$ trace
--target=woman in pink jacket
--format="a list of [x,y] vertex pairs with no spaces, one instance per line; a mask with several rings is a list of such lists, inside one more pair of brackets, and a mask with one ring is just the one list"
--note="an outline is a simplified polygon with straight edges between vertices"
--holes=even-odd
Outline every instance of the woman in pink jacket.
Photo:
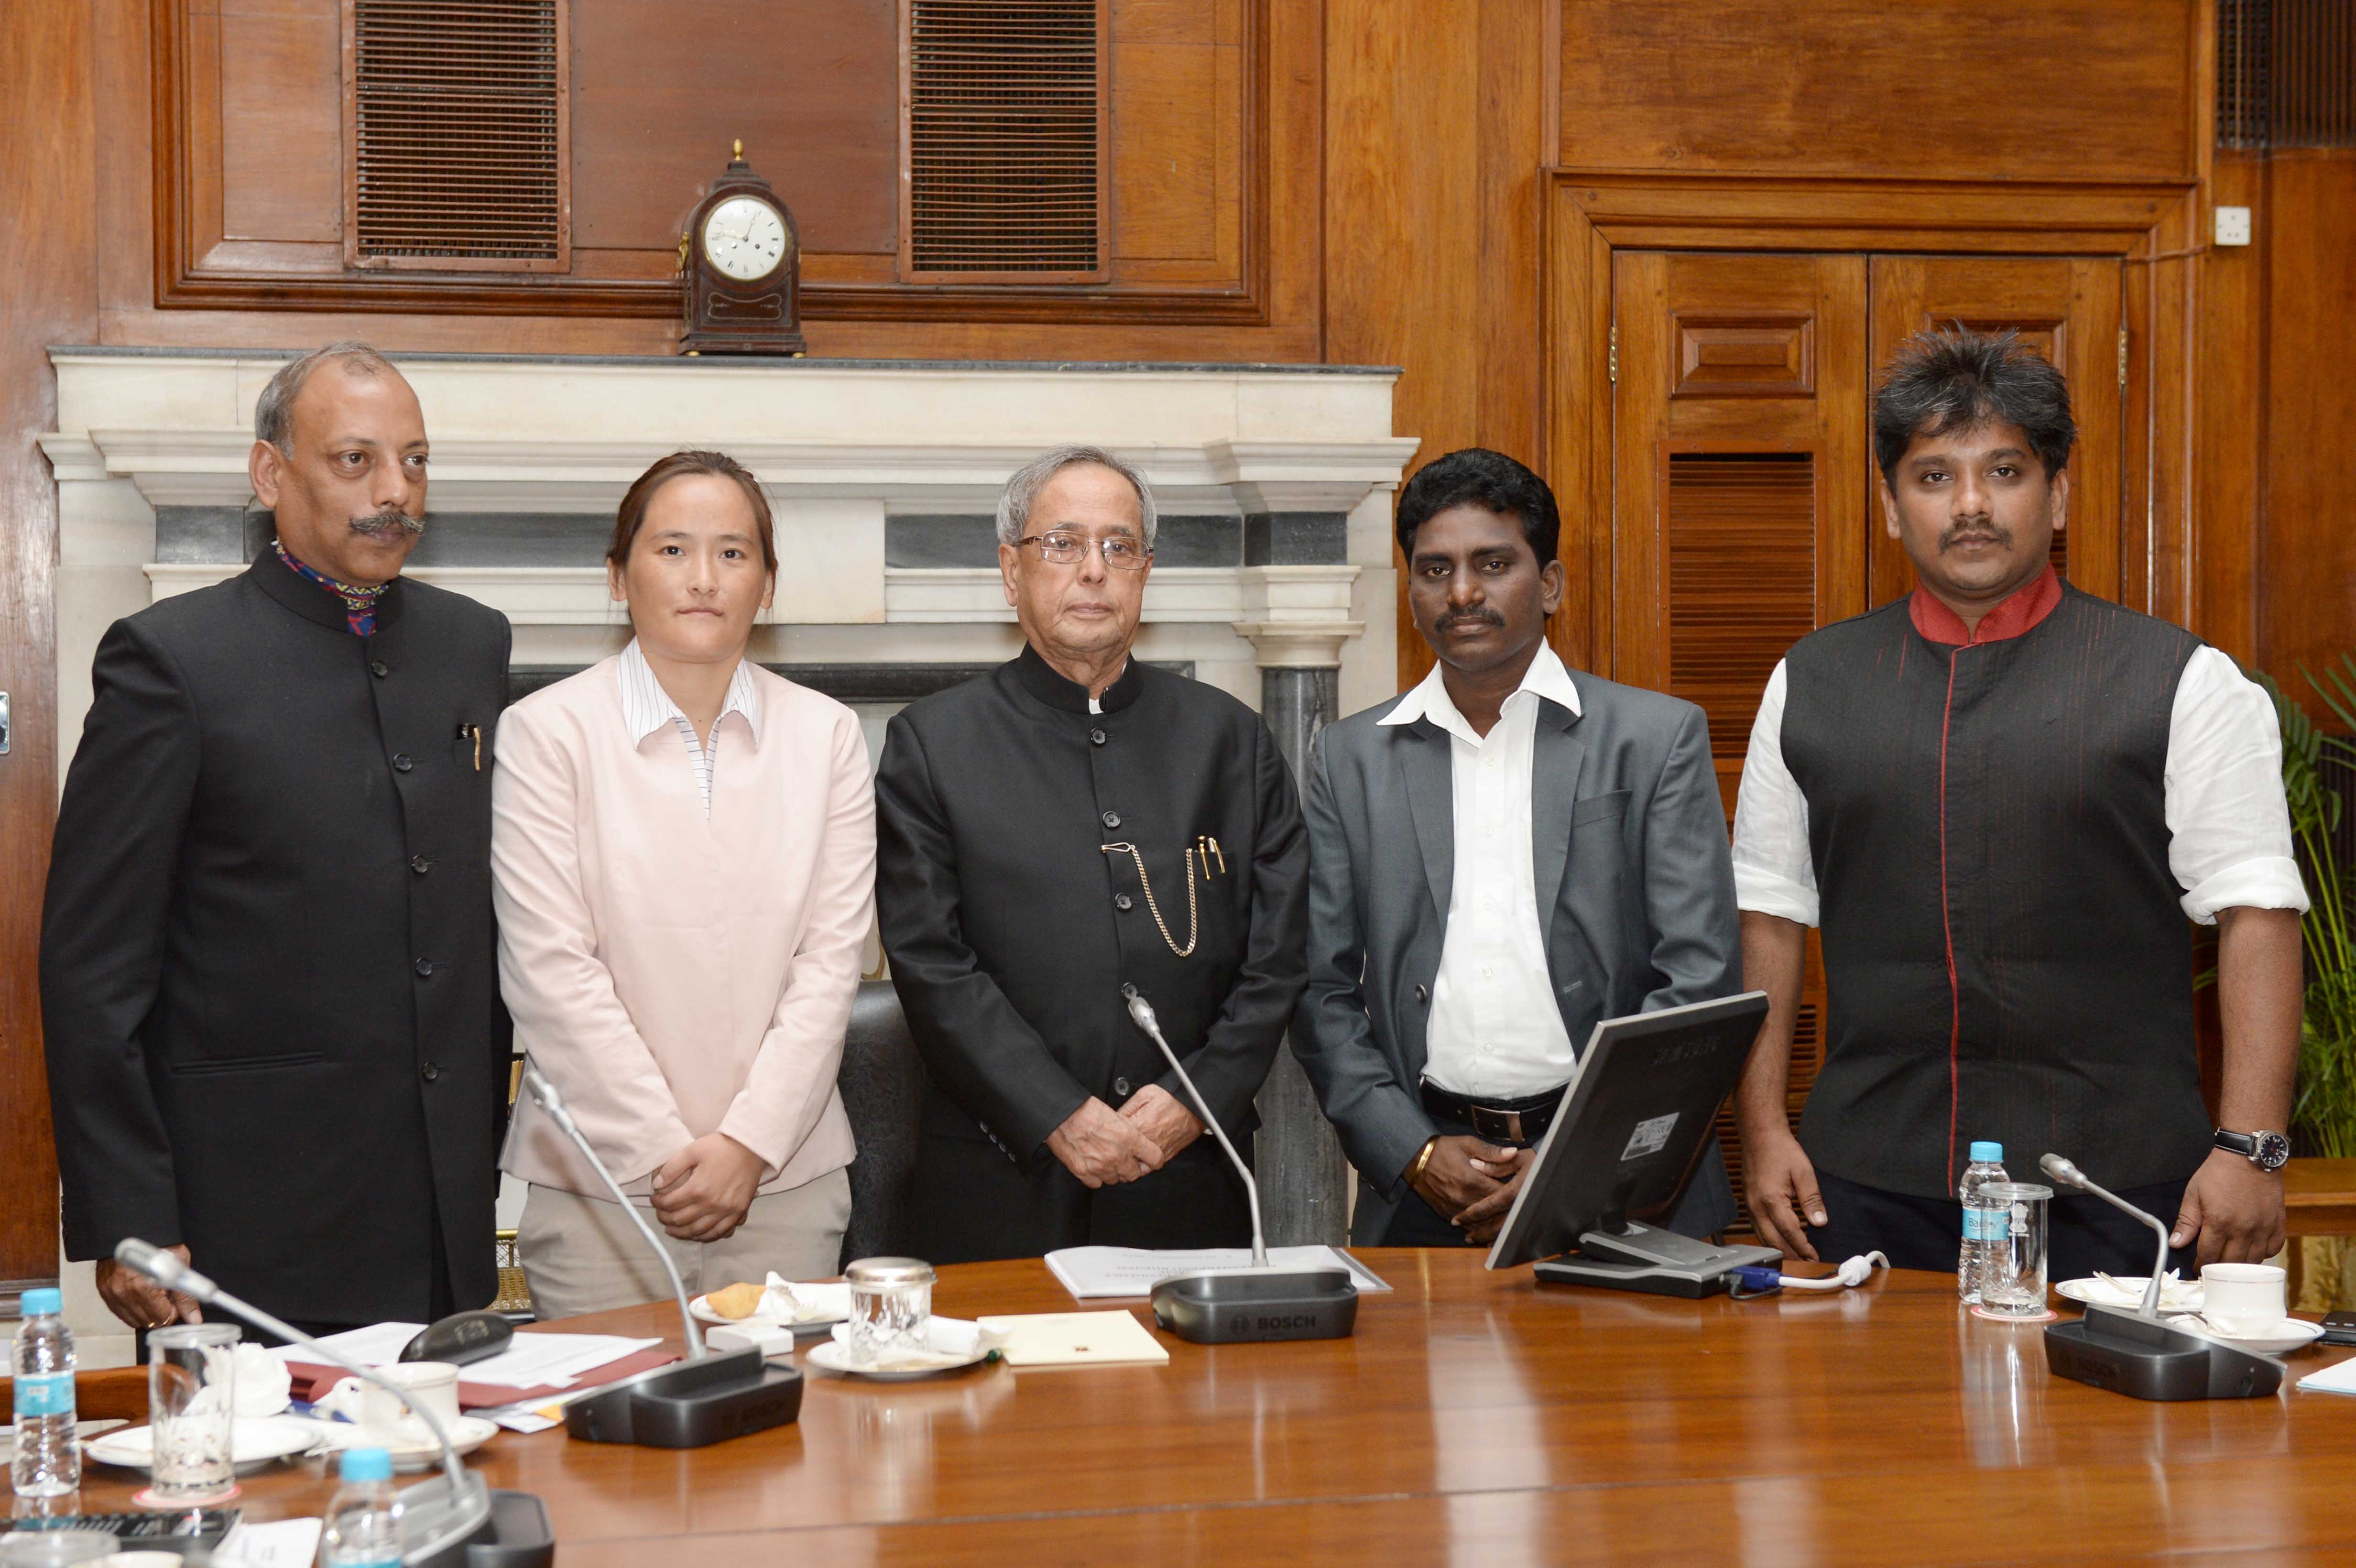
[[[499,724],[492,852],[503,993],[519,1045],[560,1089],[580,1127],[635,1201],[649,1206],[691,1294],[778,1273],[797,1280],[834,1274],[851,1203],[845,1169],[855,1149],[835,1081],[873,910],[873,807],[865,742],[850,709],[763,670],[744,656],[757,613],[771,603],[777,564],[769,507],[755,479],[725,454],[683,451],[655,463],[623,498],[607,559],[612,596],[626,603],[636,637],[623,653],[525,699]],[[661,1266],[578,1153],[526,1096],[519,1103],[501,1166],[530,1185],[519,1243],[540,1316],[567,1316],[666,1296]]]

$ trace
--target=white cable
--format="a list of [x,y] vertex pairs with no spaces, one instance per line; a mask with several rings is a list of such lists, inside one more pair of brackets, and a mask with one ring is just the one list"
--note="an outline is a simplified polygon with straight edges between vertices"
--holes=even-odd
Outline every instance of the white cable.
[[1869,1278],[1876,1265],[1885,1269],[1890,1266],[1885,1255],[1879,1250],[1865,1254],[1852,1257],[1842,1263],[1835,1275],[1823,1277],[1804,1277],[1783,1275],[1780,1276],[1782,1285],[1787,1289],[1826,1290],[1851,1287],[1863,1284]]

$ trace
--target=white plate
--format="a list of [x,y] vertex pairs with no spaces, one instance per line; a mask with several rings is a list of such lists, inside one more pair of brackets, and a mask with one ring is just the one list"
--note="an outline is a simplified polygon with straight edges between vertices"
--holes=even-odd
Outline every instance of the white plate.
[[[420,1442],[390,1442],[355,1424],[335,1422],[316,1424],[327,1431],[327,1443],[337,1450],[364,1446],[380,1446],[388,1448],[394,1469],[405,1473],[425,1469],[440,1463],[441,1448],[430,1440]],[[496,1423],[480,1416],[463,1414],[448,1429],[453,1446],[461,1456],[474,1453],[499,1431]]]
[[860,1377],[881,1381],[911,1381],[960,1371],[987,1360],[995,1352],[996,1346],[977,1345],[969,1357],[936,1365],[877,1370],[851,1364],[846,1347],[831,1339],[813,1345],[808,1353],[808,1363],[841,1375]]
[[690,1301],[690,1312],[698,1321],[711,1326],[732,1327],[752,1326],[790,1328],[799,1331],[820,1329],[848,1319],[848,1309],[814,1317],[786,1318],[761,1309],[742,1317],[731,1318],[710,1308],[707,1296],[698,1295]]
[[2185,1328],[2233,1348],[2262,1355],[2277,1356],[2292,1353],[2311,1344],[2325,1332],[2320,1323],[2287,1318],[2281,1319],[2266,1334],[2248,1337],[2221,1333],[2199,1318],[2179,1318],[2171,1326]]
[[[2143,1291],[2147,1287],[2148,1276],[2113,1276],[2120,1289],[2100,1278],[2092,1276],[2063,1281],[2053,1287],[2058,1295],[2082,1305],[2098,1305],[2133,1309],[2140,1307]],[[2167,1314],[2196,1313],[2203,1309],[2205,1292],[2198,1280],[2163,1286],[2161,1311]]]
[[[323,1446],[327,1441],[319,1424],[293,1419],[239,1419],[232,1423],[232,1461],[239,1474],[250,1473],[267,1465]],[[153,1427],[138,1426],[118,1431],[84,1442],[87,1456],[108,1465],[145,1471],[152,1465]]]

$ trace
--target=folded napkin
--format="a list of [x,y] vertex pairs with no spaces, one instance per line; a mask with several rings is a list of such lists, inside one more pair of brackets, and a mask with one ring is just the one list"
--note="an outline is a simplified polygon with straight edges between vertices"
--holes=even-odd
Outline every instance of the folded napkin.
[[788,1324],[845,1318],[850,1315],[850,1285],[841,1282],[789,1283],[773,1271],[767,1274],[764,1294],[750,1319]]

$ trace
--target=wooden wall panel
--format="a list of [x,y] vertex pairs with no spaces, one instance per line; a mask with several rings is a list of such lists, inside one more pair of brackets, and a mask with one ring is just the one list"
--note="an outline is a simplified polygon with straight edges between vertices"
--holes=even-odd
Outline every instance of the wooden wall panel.
[[[2257,659],[2257,565],[2266,406],[2265,347],[2266,229],[2261,224],[2251,247],[2211,248],[2196,261],[2199,292],[2195,354],[2200,392],[2194,451],[2199,566],[2194,628],[2245,665]],[[2267,166],[2264,158],[2220,150],[2215,155],[2209,189],[2210,204],[2244,206],[2264,211]]]
[[2194,166],[2192,94],[2196,0],[2063,0],[2005,6],[1976,0],[1691,0],[1671,5],[1562,0],[1560,161],[1564,167],[1995,179],[2149,179],[2190,176]]
[[1240,257],[1243,185],[1237,177],[1246,133],[1245,7],[1234,0],[1112,0],[1113,77],[1113,257],[1120,276],[1176,281],[1234,276]]
[[2277,152],[2270,162],[2265,229],[2266,247],[2266,413],[2261,591],[2261,645],[2265,666],[2301,690],[2295,665],[2317,668],[2356,645],[2356,152]]
[[577,247],[671,251],[697,192],[725,166],[732,139],[742,138],[751,160],[792,208],[809,251],[893,253],[896,249],[898,147],[897,10],[894,0],[774,0],[755,7],[735,0],[573,0],[573,110],[574,242]]
[[87,339],[95,330],[97,234],[91,200],[93,130],[91,12],[78,5],[0,5],[0,276],[7,279],[8,308],[0,314],[0,685],[11,703],[11,751],[0,759],[0,1282],[55,1276],[58,1253],[56,1171],[48,1123],[37,990],[37,938],[58,778],[55,691],[56,491],[34,437],[55,425],[55,382],[44,351],[49,343]]
[[337,0],[222,0],[220,5],[222,226],[228,239],[312,242],[339,246],[342,239],[343,153],[339,89],[340,27]]
[[[1549,128],[1546,90],[1549,0],[1439,0],[1408,7],[1387,0],[1328,0],[1326,22],[1325,357],[1332,361],[1401,365],[1394,408],[1395,431],[1422,438],[1416,464],[1465,445],[1484,444],[1545,470],[1540,314],[1542,181]],[[1402,594],[1398,629],[1402,685],[1422,678],[1433,659],[1407,613]],[[1557,628],[1586,600],[1582,563],[1570,562],[1574,587]]]

